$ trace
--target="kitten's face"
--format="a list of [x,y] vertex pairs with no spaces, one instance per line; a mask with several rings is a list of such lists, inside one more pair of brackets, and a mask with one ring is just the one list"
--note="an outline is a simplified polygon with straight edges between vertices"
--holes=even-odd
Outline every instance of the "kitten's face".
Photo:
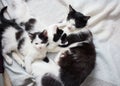
[[68,29],[81,28],[85,27],[87,24],[88,20],[90,17],[91,16],[86,16],[79,12],[78,13],[75,9],[74,10],[70,4],[69,7],[69,12],[67,17],[68,25]]
[[30,33],[31,42],[33,46],[37,49],[45,49],[48,44],[48,40],[47,31],[45,30],[42,32],[37,32],[32,34]]

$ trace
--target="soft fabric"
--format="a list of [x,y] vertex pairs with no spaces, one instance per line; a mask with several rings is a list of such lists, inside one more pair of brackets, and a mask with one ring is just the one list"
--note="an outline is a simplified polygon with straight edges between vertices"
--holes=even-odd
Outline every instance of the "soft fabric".
[[[83,84],[82,86],[120,86],[120,65],[119,67],[120,61],[120,52],[119,54],[120,48],[120,24],[120,0],[50,0],[52,1],[46,0],[31,0],[28,2],[28,6],[31,8],[30,10],[33,15],[36,15],[40,17],[41,23],[42,23],[47,26],[62,20],[66,16],[68,9],[66,6],[67,4],[71,4],[75,9],[89,16],[91,16],[91,19],[90,19],[87,27],[85,27],[89,29],[92,31],[94,38],[94,42],[96,47],[97,55],[96,66],[92,73],[90,75]],[[15,66],[8,66],[7,64],[5,65],[8,72],[12,81],[13,82],[19,82],[24,79],[23,78],[22,76],[26,75],[26,71],[25,73],[22,69],[19,69],[19,66],[16,64],[13,65]],[[18,69],[20,70],[16,72],[18,73],[13,73]],[[13,86],[18,86],[17,83],[15,83],[15,85]],[[10,1],[8,0],[1,0],[4,1]],[[29,76],[28,73],[27,76]]]

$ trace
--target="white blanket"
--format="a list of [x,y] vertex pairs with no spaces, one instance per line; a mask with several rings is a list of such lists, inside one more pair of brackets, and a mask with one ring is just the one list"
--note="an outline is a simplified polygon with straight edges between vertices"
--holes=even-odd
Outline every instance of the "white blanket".
[[[83,86],[120,86],[120,52],[119,54],[120,50],[120,27],[120,0],[32,0],[28,2],[28,6],[30,7],[30,12],[34,15],[36,15],[40,17],[41,22],[47,26],[57,22],[64,18],[66,16],[68,8],[67,9],[66,5],[70,4],[77,10],[85,14],[86,15],[91,16],[91,19],[90,19],[86,28],[90,29],[92,32],[94,37],[94,41],[96,48],[97,53],[96,66],[94,70],[86,80],[83,84]],[[8,73],[11,74],[10,68],[12,68],[6,65]],[[15,74],[14,77],[10,75],[10,78],[14,81],[16,80],[15,76],[17,77]],[[5,0],[8,1],[10,0]]]

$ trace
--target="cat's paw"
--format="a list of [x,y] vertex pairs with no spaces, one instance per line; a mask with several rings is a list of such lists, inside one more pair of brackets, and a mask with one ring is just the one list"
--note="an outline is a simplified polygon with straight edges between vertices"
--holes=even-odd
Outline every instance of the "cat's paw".
[[62,53],[61,52],[60,58],[62,58],[66,57],[69,51],[68,50],[66,51]]
[[13,60],[11,59],[7,59],[4,61],[6,61],[8,65],[12,65],[13,64]]

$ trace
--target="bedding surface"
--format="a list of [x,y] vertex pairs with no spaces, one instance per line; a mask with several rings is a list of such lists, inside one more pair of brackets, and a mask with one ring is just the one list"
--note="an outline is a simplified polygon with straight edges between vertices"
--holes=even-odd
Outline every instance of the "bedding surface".
[[[120,50],[120,0],[50,0],[31,0],[27,3],[30,8],[30,11],[32,15],[34,15],[39,16],[41,23],[44,26],[48,26],[55,23],[60,21],[64,19],[67,14],[68,10],[67,6],[70,4],[77,10],[85,14],[86,15],[91,16],[91,17],[86,28],[92,31],[94,37],[94,41],[96,48],[97,53],[96,66],[92,73],[90,75],[85,81],[82,85],[83,86],[120,86],[120,52],[119,54]],[[21,68],[16,62],[14,62],[14,66],[8,66],[5,62],[5,66],[7,71],[8,72],[13,83],[13,86],[17,86],[22,84],[24,83],[16,83],[21,81],[22,82],[27,79],[31,80],[32,81],[28,84],[34,83],[34,81],[29,74],[28,74],[23,70]],[[10,5],[10,0],[2,0],[2,1],[4,4],[2,5]],[[15,79],[18,78],[19,76],[19,79]]]

